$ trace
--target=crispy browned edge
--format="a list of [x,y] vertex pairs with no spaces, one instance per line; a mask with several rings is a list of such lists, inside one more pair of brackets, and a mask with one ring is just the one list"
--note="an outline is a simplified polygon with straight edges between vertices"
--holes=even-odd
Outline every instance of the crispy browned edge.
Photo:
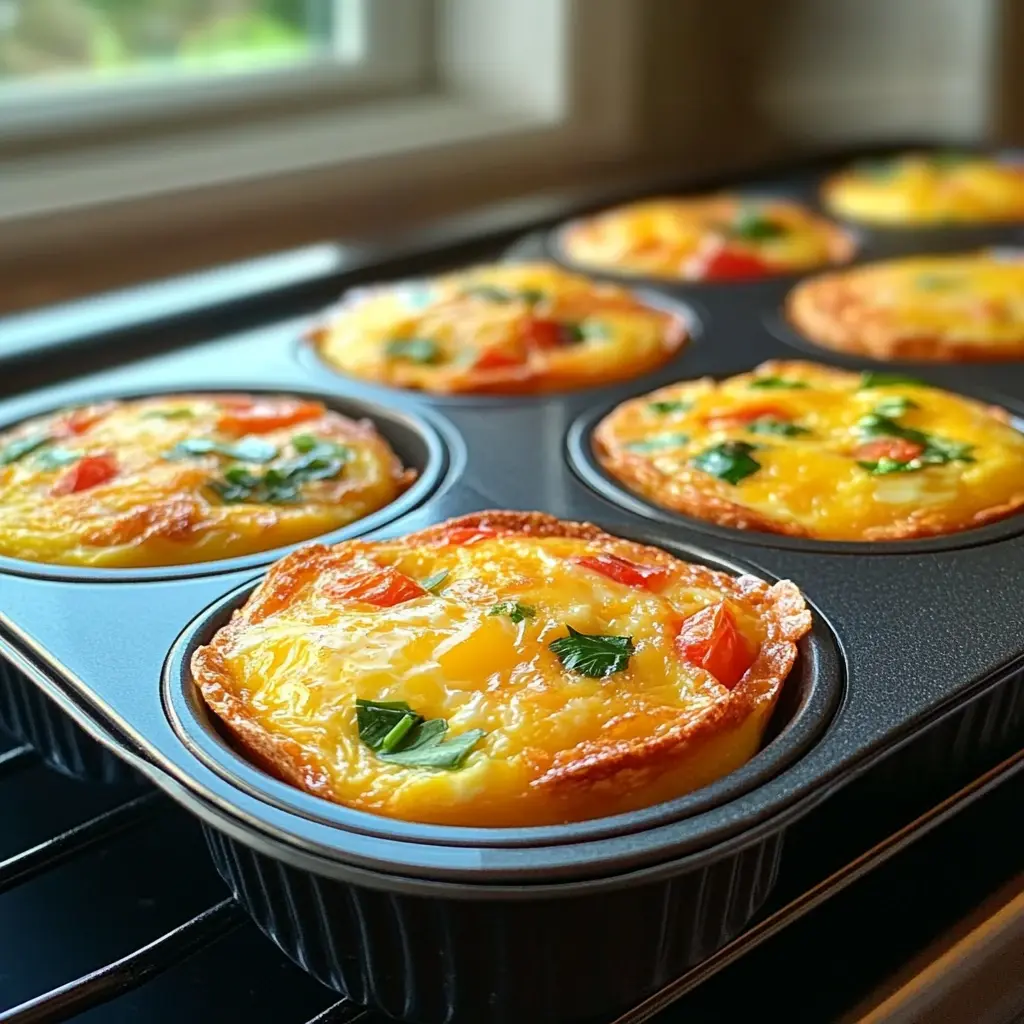
[[[451,528],[487,526],[515,535],[571,537],[620,544],[647,561],[685,565],[695,583],[714,587],[730,597],[756,610],[765,626],[765,639],[756,659],[737,686],[696,720],[686,721],[656,740],[624,742],[587,752],[582,756],[556,762],[535,785],[561,787],[593,783],[625,770],[645,769],[658,771],[701,740],[739,725],[756,707],[767,701],[774,702],[797,656],[796,642],[811,629],[811,616],[797,587],[787,580],[771,585],[748,574],[737,578],[704,567],[682,562],[663,550],[616,537],[591,524],[563,521],[547,514],[492,510],[465,515],[400,539],[405,546],[442,541]],[[243,608],[204,646],[197,649],[191,659],[192,676],[206,703],[252,760],[265,771],[309,793],[331,799],[328,775],[293,741],[269,730],[251,714],[244,699],[231,691],[231,678],[222,650],[252,622],[258,622],[287,605],[288,601],[319,573],[361,551],[372,550],[373,544],[352,540],[334,546],[312,545],[299,550],[277,562]]]
[[[689,339],[689,330],[686,320],[679,314],[646,303],[628,289],[602,282],[592,282],[597,289],[618,291],[636,303],[637,307],[656,315],[664,321],[661,349],[647,361],[635,360],[619,367],[620,372],[597,374],[551,374],[536,366],[497,368],[491,370],[463,372],[455,376],[439,374],[429,387],[417,382],[407,382],[368,377],[358,379],[374,379],[393,387],[438,394],[488,394],[507,395],[538,394],[595,387],[633,378],[654,370],[668,362]],[[332,321],[360,302],[365,296],[385,290],[392,286],[354,289],[326,312],[319,323],[309,330],[306,337],[321,359],[336,372],[347,375],[343,369],[332,362],[322,351],[323,342],[330,336]],[[564,268],[552,263],[552,268],[564,272]]]
[[[593,445],[598,461],[607,472],[629,488],[661,507],[730,528],[825,540],[830,538],[812,534],[798,524],[768,517],[695,486],[688,487],[678,496],[665,495],[665,476],[641,455],[629,452],[616,443],[614,434],[616,417],[625,407],[646,402],[650,396],[646,395],[622,403],[600,421],[593,433]],[[916,539],[961,532],[1006,518],[1024,507],[1024,484],[1020,492],[1008,502],[980,510],[964,525],[952,529],[927,516],[867,531],[862,540],[866,542]],[[854,378],[858,373],[797,361],[773,360],[760,364],[753,373],[783,376],[794,368],[810,365],[833,376]],[[957,395],[961,400],[1006,423],[1012,421],[1006,410]],[[715,384],[714,378],[703,378]]]
[[[577,240],[591,232],[598,221],[616,213],[626,214],[634,203],[570,222],[560,233],[558,244],[568,263],[582,270],[590,269],[611,270],[628,277],[645,277],[662,280],[692,280],[693,278],[683,273],[656,273],[632,266],[629,262],[615,259],[586,259],[573,254]],[[852,259],[858,248],[857,238],[850,230],[816,213],[804,204],[790,200],[780,198],[775,201],[803,208],[808,216],[808,222],[823,230],[827,239],[828,258],[823,264],[846,264]],[[802,266],[798,267],[785,267],[765,277],[776,277],[807,270],[813,267]],[[708,203],[737,198],[728,194],[706,197]]]
[[789,323],[811,342],[836,351],[867,355],[882,361],[967,362],[1003,362],[1024,358],[1024,330],[1015,344],[967,343],[946,338],[940,333],[922,335],[906,333],[898,321],[881,322],[877,319],[868,322],[856,315],[859,305],[856,293],[847,286],[849,275],[858,275],[859,267],[819,275],[796,285],[786,298],[785,311]]

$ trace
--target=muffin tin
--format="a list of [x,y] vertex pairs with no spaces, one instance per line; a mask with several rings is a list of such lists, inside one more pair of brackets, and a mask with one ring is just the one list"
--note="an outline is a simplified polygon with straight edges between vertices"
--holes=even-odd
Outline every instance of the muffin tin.
[[[185,670],[188,654],[239,604],[278,552],[175,569],[92,572],[0,560],[0,721],[65,771],[105,780],[156,783],[202,819],[218,869],[263,929],[295,960],[331,987],[400,1018],[428,1022],[559,1022],[612,1016],[667,983],[742,931],[772,891],[788,829],[852,780],[872,781],[882,801],[888,789],[964,770],[1024,740],[1024,630],[1019,582],[1024,566],[1024,517],[946,538],[870,545],[832,544],[727,530],[650,507],[602,478],[588,447],[596,416],[623,400],[680,378],[738,373],[767,358],[808,357],[771,326],[793,277],[747,283],[685,284],[630,280],[698,326],[690,343],[663,369],[617,385],[537,398],[437,397],[400,392],[340,377],[322,365],[302,338],[314,318],[299,316],[12,399],[0,405],[2,424],[101,396],[232,389],[314,394],[349,415],[368,415],[422,477],[388,510],[327,537],[397,535],[484,508],[539,510],[586,521],[728,571],[795,580],[814,608],[815,632],[805,640],[761,752],[742,769],[696,794],[630,814],[558,827],[488,830],[426,826],[383,819],[318,800],[264,775],[232,749],[198,700]],[[1024,366],[883,364],[1024,412]],[[983,230],[861,231],[858,258],[1021,241],[1015,227]],[[517,242],[508,258],[559,257],[558,224]],[[816,176],[805,171],[749,187],[813,200]],[[819,362],[853,368],[878,367],[878,362],[815,350]],[[450,267],[452,253],[439,249],[436,264]]]

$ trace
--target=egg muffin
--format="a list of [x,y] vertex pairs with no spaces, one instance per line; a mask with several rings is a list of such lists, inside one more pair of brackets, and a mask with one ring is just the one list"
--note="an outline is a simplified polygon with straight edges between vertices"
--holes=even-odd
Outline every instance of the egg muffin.
[[596,456],[609,474],[656,505],[728,527],[832,541],[885,541],[953,533],[1007,517],[1024,507],[1024,439],[1006,412],[906,377],[874,372],[854,373],[803,362],[767,362],[753,371],[721,381],[708,378],[674,384],[620,405],[597,426],[593,437]]
[[862,161],[827,180],[822,191],[823,202],[831,212],[844,219],[883,226],[931,226],[951,224],[1010,222],[1024,219],[1024,166],[1017,163],[958,153],[911,153],[889,159]]
[[688,333],[680,317],[644,304],[625,289],[596,283],[545,263],[486,265],[434,279],[352,291],[312,335],[323,359],[342,373],[399,387],[442,393],[536,393],[593,386],[639,375],[665,363],[683,344]]
[[757,751],[776,699],[797,655],[796,643],[812,624],[797,586],[729,575],[680,561],[661,550],[611,536],[592,525],[566,522],[538,513],[482,512],[394,540],[308,546],[278,562],[241,610],[192,659],[192,675],[208,705],[257,764],[307,792],[361,811],[418,822],[485,827],[546,825],[606,816],[666,801],[715,780],[743,764]]
[[38,417],[0,434],[0,555],[44,563],[83,567],[116,568],[178,565],[234,557],[296,543],[352,523],[396,499],[414,479],[370,422],[350,420],[317,402],[292,397],[188,394],[95,404]]
[[880,360],[946,361],[998,361],[1024,358],[1024,251],[1002,250],[964,254],[908,257],[868,264],[815,277],[796,286],[786,301],[789,322],[810,340],[829,349],[867,355]]
[[703,281],[748,279],[798,272],[848,260],[853,256],[854,242],[848,233],[798,203],[781,199],[753,199],[728,194],[707,197],[650,199],[609,210],[569,225],[561,237],[564,256],[575,265],[630,275]]

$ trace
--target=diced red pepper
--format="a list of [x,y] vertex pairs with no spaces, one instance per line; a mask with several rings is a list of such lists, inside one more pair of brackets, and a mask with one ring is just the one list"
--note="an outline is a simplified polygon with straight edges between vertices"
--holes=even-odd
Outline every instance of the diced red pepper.
[[55,497],[84,491],[107,482],[116,476],[118,469],[116,461],[112,456],[86,456],[68,469],[55,483],[51,492]]
[[756,657],[756,650],[752,650],[739,630],[733,615],[724,602],[699,611],[684,621],[676,640],[677,649],[683,658],[691,664],[705,669],[720,683],[728,689],[733,689],[752,664]]
[[220,430],[230,434],[241,435],[266,433],[281,428],[319,418],[325,413],[322,403],[298,400],[272,401],[250,400],[244,404],[234,401],[220,403],[228,409],[220,415],[217,426]]
[[740,408],[709,412],[704,417],[705,423],[722,426],[739,425],[747,424],[763,417],[769,417],[783,421],[789,421],[792,417],[790,412],[776,405],[761,403]]
[[561,347],[565,344],[566,338],[564,325],[556,320],[531,316],[524,319],[521,328],[522,336],[528,347],[543,350]]
[[55,437],[65,437],[81,435],[94,425],[106,417],[114,408],[114,403],[106,403],[99,405],[89,406],[74,410],[55,425],[52,432]]
[[696,279],[711,280],[740,280],[761,277],[773,273],[774,269],[770,263],[751,253],[723,246],[708,249],[697,254],[687,267],[688,275]]
[[390,607],[425,595],[426,591],[415,581],[390,566],[329,580],[324,588],[330,598],[355,600],[381,607]]
[[521,366],[525,361],[525,355],[519,352],[515,352],[499,349],[488,349],[481,353],[474,365],[474,369],[481,370],[490,370]]
[[923,453],[924,449],[923,445],[901,438],[880,438],[859,446],[854,453],[855,458],[861,461],[876,461],[885,458],[901,463],[909,462]]
[[614,555],[601,554],[592,556],[583,556],[573,559],[576,563],[590,569],[624,585],[644,588],[652,591],[657,589],[673,576],[671,570],[665,567],[640,564]]
[[468,546],[500,535],[498,531],[490,527],[484,526],[474,527],[456,527],[446,531],[443,537],[443,543],[454,546]]

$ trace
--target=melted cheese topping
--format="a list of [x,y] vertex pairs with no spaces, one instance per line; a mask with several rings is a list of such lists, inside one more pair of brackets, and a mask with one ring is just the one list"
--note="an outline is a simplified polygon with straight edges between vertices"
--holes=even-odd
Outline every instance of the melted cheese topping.
[[637,375],[663,364],[683,343],[686,331],[680,320],[666,312],[642,305],[630,292],[614,286],[600,285],[547,264],[489,265],[433,280],[404,283],[351,293],[315,335],[322,358],[348,375],[403,387],[438,392],[538,392],[591,386]]
[[882,332],[891,337],[920,338],[982,348],[1005,347],[1024,350],[1024,253],[1009,251],[904,258],[867,264],[800,285],[797,290],[811,291],[827,284],[827,292],[818,304],[821,309],[834,302],[837,310],[844,310],[843,322],[856,326],[861,333]]
[[[666,278],[707,279],[718,277],[748,277],[801,270],[847,260],[853,255],[853,241],[834,225],[799,204],[783,200],[746,200],[733,196],[714,196],[694,199],[655,199],[617,208],[575,224],[567,230],[563,243],[567,257],[579,265]],[[760,260],[763,266],[751,265],[737,272],[729,269],[730,256]],[[743,231],[744,217],[762,224]],[[726,265],[717,267],[723,253]]]
[[[601,460],[608,470],[655,503],[729,525],[835,540],[857,541],[954,532],[1007,515],[1024,504],[1024,436],[1010,425],[1006,413],[939,389],[914,382],[863,387],[861,375],[801,362],[778,362],[720,382],[704,379],[676,384],[621,405],[600,424],[596,434]],[[888,435],[864,430],[864,418],[886,409],[899,426],[969,447],[970,461],[951,461],[910,471],[875,475],[859,463],[877,461],[883,453],[862,447],[892,440]],[[703,451],[726,442],[747,443],[758,468],[733,484],[693,464]],[[800,430],[792,436],[750,429],[765,419]],[[797,388],[756,388],[755,380],[775,377],[805,385]],[[681,403],[682,407],[668,412],[662,403]],[[899,399],[912,403],[899,413]]]
[[848,219],[886,225],[915,224],[937,224],[945,222],[993,222],[1024,219],[1024,169],[1020,165],[983,158],[938,158],[924,154],[910,154],[894,160],[856,166],[832,178],[823,189],[825,202],[834,214]]
[[[317,403],[275,398],[181,395],[84,407],[34,419],[0,435],[0,555],[62,565],[114,568],[185,564],[238,556],[292,544],[349,524],[393,501],[412,480],[371,424],[352,422]],[[261,477],[268,471],[287,472],[304,458],[293,440],[302,436],[333,443],[344,449],[336,473],[320,479],[300,478],[293,493],[281,486],[270,500],[218,494],[216,488],[233,468]],[[210,439],[226,445],[261,443],[264,449],[258,462],[216,453],[168,455],[176,445]],[[294,422],[274,427],[281,416]]]
[[[358,809],[415,821],[484,826],[546,824],[611,814],[676,796],[730,771],[755,753],[780,685],[796,653],[791,641],[810,626],[797,596],[796,627],[784,643],[768,586],[748,576],[740,581],[598,533],[598,538],[517,535],[385,542],[307,549],[280,563],[246,607],[194,660],[193,669],[208,701],[262,761],[311,792]],[[478,729],[484,734],[459,770],[437,770],[386,763],[359,736],[356,699],[406,703],[425,718],[446,720],[450,739]],[[684,618],[724,599],[756,661],[731,693],[706,670],[687,663],[673,646]],[[636,649],[624,670],[597,679],[566,669],[550,647],[571,626],[584,633],[631,637]],[[448,573],[436,590],[386,608],[339,595],[339,581],[380,566],[392,566],[414,581]],[[575,561],[578,557],[609,552],[668,571],[655,590],[619,583]],[[532,614],[518,622],[494,609],[508,600],[526,605]]]

